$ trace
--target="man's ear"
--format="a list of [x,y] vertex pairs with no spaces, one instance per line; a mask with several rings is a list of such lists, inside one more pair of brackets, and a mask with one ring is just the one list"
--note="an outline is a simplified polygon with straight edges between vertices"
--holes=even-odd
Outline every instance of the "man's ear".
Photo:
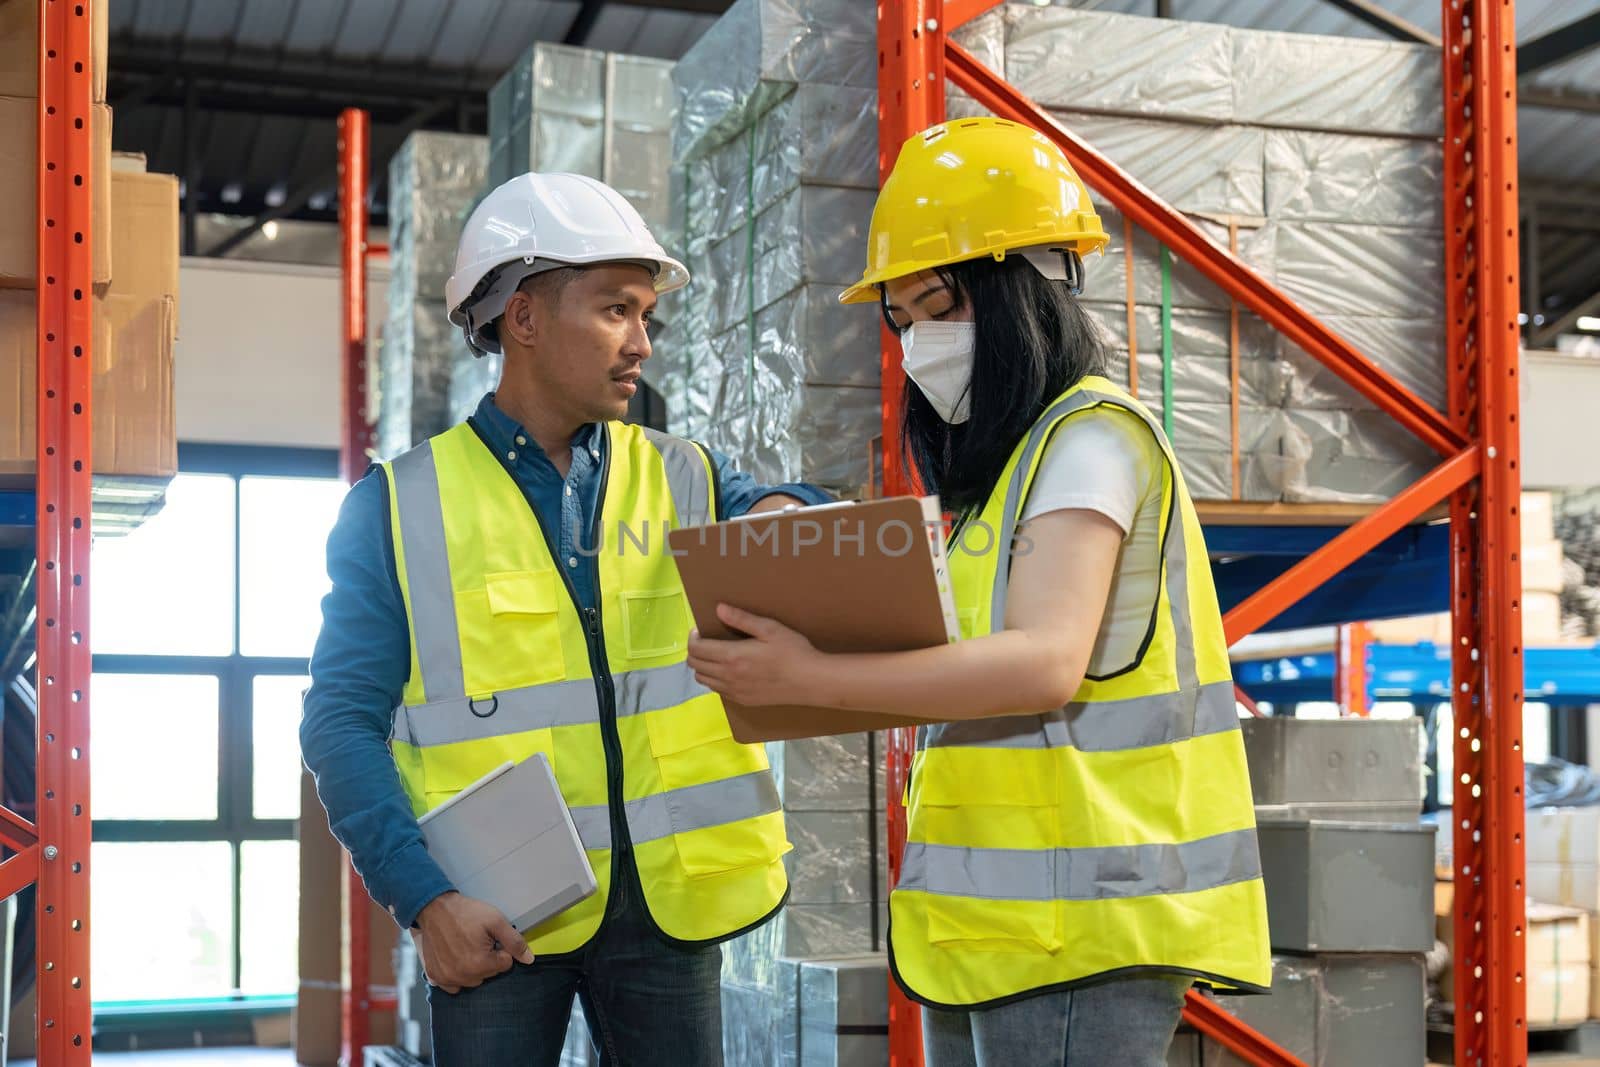
[[520,290],[513,293],[508,301],[498,326],[503,344],[508,336],[527,348],[533,344],[535,331],[535,301],[531,295]]

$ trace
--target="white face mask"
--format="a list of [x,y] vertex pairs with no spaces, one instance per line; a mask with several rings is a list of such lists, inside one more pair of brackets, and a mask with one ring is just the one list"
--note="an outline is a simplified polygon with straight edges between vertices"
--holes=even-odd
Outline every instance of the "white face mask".
[[976,323],[923,320],[913,323],[900,337],[903,354],[902,367],[906,374],[917,386],[945,422],[955,425],[967,421],[970,414],[970,389],[975,349]]

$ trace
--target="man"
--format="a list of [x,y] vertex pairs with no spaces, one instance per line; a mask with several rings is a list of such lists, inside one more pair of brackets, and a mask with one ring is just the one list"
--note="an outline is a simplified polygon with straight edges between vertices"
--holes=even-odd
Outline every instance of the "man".
[[[621,423],[651,349],[647,331],[658,294],[686,284],[687,270],[664,252],[635,210],[610,187],[581,176],[524,174],[492,192],[466,222],[447,294],[450,317],[477,353],[504,352],[502,380],[469,420],[369,474],[350,491],[328,545],[331,582],[301,727],[302,746],[332,825],[373,895],[416,940],[429,981],[437,1064],[557,1064],[575,994],[604,1064],[720,1064],[720,943],[769,919],[786,898],[784,818],[762,748],[733,741],[719,697],[697,683],[685,663],[690,614],[664,535],[666,528],[829,499],[812,486],[763,487],[699,445]],[[538,752],[548,757],[597,876],[597,894],[522,936],[493,906],[458,894],[425,850],[416,819],[500,764]]]

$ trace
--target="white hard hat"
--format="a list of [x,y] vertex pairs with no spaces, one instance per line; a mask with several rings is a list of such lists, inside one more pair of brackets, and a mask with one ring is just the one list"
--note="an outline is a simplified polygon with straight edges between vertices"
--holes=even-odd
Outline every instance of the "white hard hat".
[[527,277],[545,270],[617,262],[637,263],[653,271],[658,294],[686,286],[690,277],[683,264],[667,255],[635,208],[617,192],[598,180],[572,173],[526,173],[507,182],[489,193],[468,218],[459,242],[454,272],[447,282],[445,295],[450,321],[462,329],[476,355],[502,351],[496,334],[488,328],[501,316],[510,297]]

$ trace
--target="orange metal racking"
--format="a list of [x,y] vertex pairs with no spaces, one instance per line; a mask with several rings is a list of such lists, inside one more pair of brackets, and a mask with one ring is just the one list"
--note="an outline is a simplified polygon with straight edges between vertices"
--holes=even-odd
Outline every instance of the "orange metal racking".
[[[1516,92],[1513,0],[1442,0],[1445,142],[1446,323],[1449,411],[1438,412],[1089,146],[948,38],[951,31],[994,7],[1000,0],[879,0],[880,177],[887,177],[906,138],[944,117],[947,79],[995,114],[1035,127],[1060,145],[1085,181],[1121,211],[1441,454],[1440,463],[1413,485],[1236,606],[1224,619],[1230,642],[1256,630],[1395,532],[1447,499],[1450,503],[1456,767],[1454,830],[1456,897],[1456,1062],[1499,1066],[1525,1063],[1523,842],[1518,433]],[[1185,1015],[1194,1026],[1254,1064],[1295,1064],[1294,1057],[1193,992]],[[910,732],[898,730],[888,746],[890,877],[896,879],[906,816],[897,801],[910,763]],[[891,1065],[905,1067],[922,1061],[915,1008],[891,987]],[[896,447],[883,449],[885,493],[913,491]],[[898,440],[899,396],[884,389],[881,433],[886,443]],[[896,379],[897,349],[885,332],[882,359],[885,383]]]
[[93,59],[90,0],[49,0],[40,4],[39,29],[37,233],[37,601],[38,731],[36,825],[0,808],[0,840],[18,852],[0,867],[0,894],[9,895],[37,881],[38,1059],[52,1065],[88,1065],[91,1053],[89,865],[91,838],[89,799],[89,576],[91,523],[92,239],[109,239],[91,231],[93,180],[91,126]]

